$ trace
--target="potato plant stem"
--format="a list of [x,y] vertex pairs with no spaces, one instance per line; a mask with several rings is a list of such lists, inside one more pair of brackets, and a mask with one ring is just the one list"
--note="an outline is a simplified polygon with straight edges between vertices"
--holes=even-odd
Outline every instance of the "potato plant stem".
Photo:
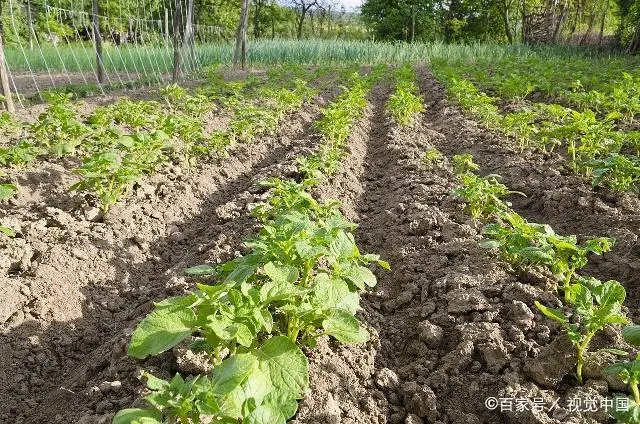
[[591,340],[595,333],[591,332],[586,335],[586,337],[578,347],[577,358],[577,362],[576,373],[578,382],[581,386],[583,383],[582,370],[584,363],[584,355],[589,345]]
[[638,388],[638,380],[634,379],[632,381],[631,379],[629,386],[631,390],[634,397],[635,403],[640,405],[640,392]]
[[569,302],[570,283],[572,277],[572,273],[568,273],[565,277],[563,282],[564,294],[565,302]]

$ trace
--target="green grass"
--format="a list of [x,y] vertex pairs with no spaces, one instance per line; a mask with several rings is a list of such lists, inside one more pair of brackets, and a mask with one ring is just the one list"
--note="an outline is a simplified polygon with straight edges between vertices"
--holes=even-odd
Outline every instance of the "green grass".
[[[249,41],[248,62],[250,66],[291,63],[306,64],[358,63],[363,64],[417,62],[427,62],[434,58],[451,60],[498,59],[516,56],[521,58],[538,57],[542,59],[561,56],[567,59],[586,57],[606,58],[619,55],[612,53],[602,53],[595,50],[564,46],[529,47],[521,44],[505,45],[486,43],[477,43],[461,45],[449,45],[441,43],[387,43],[368,41],[322,40],[313,39],[299,41],[278,39]],[[22,51],[14,46],[6,46],[6,56],[11,72],[29,72],[29,67],[35,72],[45,72],[48,68],[53,71],[86,72],[91,70],[95,60],[91,44],[77,45],[71,46],[46,46],[26,52],[29,62],[28,66]],[[172,67],[172,52],[160,46],[124,46],[119,49],[111,45],[105,45],[104,52],[105,67],[109,71],[124,71],[148,74],[158,70],[165,72]],[[229,64],[232,56],[232,45],[228,43],[197,45],[195,51],[200,65]]]

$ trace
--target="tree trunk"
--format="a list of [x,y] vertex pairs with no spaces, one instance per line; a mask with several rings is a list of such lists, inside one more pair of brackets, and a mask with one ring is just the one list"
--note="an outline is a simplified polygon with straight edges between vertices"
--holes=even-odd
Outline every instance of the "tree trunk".
[[184,38],[184,29],[182,15],[183,17],[182,8],[182,0],[175,0],[175,6],[173,22],[173,52],[174,56],[173,61],[173,69],[172,82],[177,83],[180,79],[182,75],[182,46]]
[[194,6],[193,0],[188,0],[187,17],[186,28],[185,41],[186,41],[191,59],[195,62],[196,61],[195,50],[195,36],[193,28],[194,24],[193,18]]
[[638,23],[635,30],[634,35],[628,47],[627,52],[630,53],[637,51],[640,43],[640,22],[638,22]]
[[584,45],[591,34],[594,26],[596,15],[595,5],[590,16],[587,30],[583,35],[579,43],[580,45]]
[[310,11],[309,14],[310,25],[311,33],[312,36],[315,36],[315,28],[314,19],[314,15],[313,11]]
[[246,60],[247,31],[249,14],[250,0],[243,0],[242,5],[241,14],[238,27],[233,58],[233,64],[234,68],[238,65],[238,61],[241,60],[241,68],[245,70]]
[[570,42],[572,41],[576,31],[578,22],[582,13],[582,10],[583,2],[578,0],[575,13],[573,21],[570,30],[569,38],[568,38]]
[[521,17],[521,32],[522,40],[526,42],[527,41],[526,32],[526,12],[527,14],[526,5],[526,0],[522,0]]
[[415,41],[416,21],[416,14],[415,5],[412,5],[412,13],[411,32],[411,40],[410,38],[411,43],[414,43]]
[[301,8],[301,13],[299,19],[297,27],[297,38],[300,39],[302,38],[303,25],[305,16],[307,11],[308,10],[304,7]]
[[604,35],[604,31],[606,19],[609,9],[610,4],[610,0],[605,0],[605,8],[602,14],[600,25],[598,41],[598,45],[601,45],[603,40]]
[[501,9],[501,13],[503,20],[503,21],[505,28],[505,34],[510,44],[513,44],[514,40],[513,39],[513,34],[511,30],[509,15],[509,5],[506,0],[505,0],[500,4],[504,7]]
[[555,25],[555,27],[553,31],[552,40],[553,43],[556,43],[560,34],[563,22],[566,16],[568,9],[568,0],[565,0],[565,3],[563,4],[562,9]]
[[255,4],[254,5],[254,18],[253,20],[254,38],[260,38],[261,34],[261,27],[260,29],[262,11],[263,7],[263,1],[261,0],[256,0]]

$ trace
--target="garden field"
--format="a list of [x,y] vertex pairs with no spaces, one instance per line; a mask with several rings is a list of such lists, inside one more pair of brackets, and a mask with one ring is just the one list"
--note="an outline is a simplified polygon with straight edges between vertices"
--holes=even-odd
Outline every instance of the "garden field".
[[248,72],[213,66],[197,81],[151,90],[135,90],[80,100],[62,92],[50,93],[46,102],[0,119],[0,423],[301,423],[450,423],[640,423],[640,364],[638,360],[640,288],[640,76],[635,58],[594,56],[510,48],[497,55],[473,47],[454,55],[432,50],[421,60],[410,51],[354,60],[321,67],[321,55],[285,65],[257,64]]

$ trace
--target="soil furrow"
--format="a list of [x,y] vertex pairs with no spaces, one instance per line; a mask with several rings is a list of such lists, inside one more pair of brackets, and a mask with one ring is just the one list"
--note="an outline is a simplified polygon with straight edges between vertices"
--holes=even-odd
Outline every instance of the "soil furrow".
[[[141,363],[126,358],[126,347],[131,329],[137,320],[149,310],[152,301],[183,292],[193,284],[182,276],[182,268],[206,262],[221,262],[234,256],[241,243],[255,228],[255,221],[247,215],[250,207],[264,197],[264,190],[254,184],[266,176],[285,175],[293,171],[294,158],[314,145],[312,123],[318,116],[319,109],[334,94],[334,90],[323,94],[315,104],[306,106],[283,124],[278,134],[248,145],[239,145],[232,154],[219,165],[205,164],[189,174],[156,175],[142,186],[131,201],[114,209],[103,223],[86,223],[86,230],[73,221],[53,228],[66,236],[65,240],[40,246],[44,251],[32,275],[19,275],[4,279],[20,288],[23,304],[12,316],[2,334],[0,376],[5,383],[0,394],[0,421],[21,423],[62,422],[108,422],[111,412],[132,404],[141,385],[135,378],[139,367],[168,371],[175,370],[175,361],[170,353]],[[45,237],[50,233],[45,222],[42,226]],[[118,382],[111,386],[105,382]]]

